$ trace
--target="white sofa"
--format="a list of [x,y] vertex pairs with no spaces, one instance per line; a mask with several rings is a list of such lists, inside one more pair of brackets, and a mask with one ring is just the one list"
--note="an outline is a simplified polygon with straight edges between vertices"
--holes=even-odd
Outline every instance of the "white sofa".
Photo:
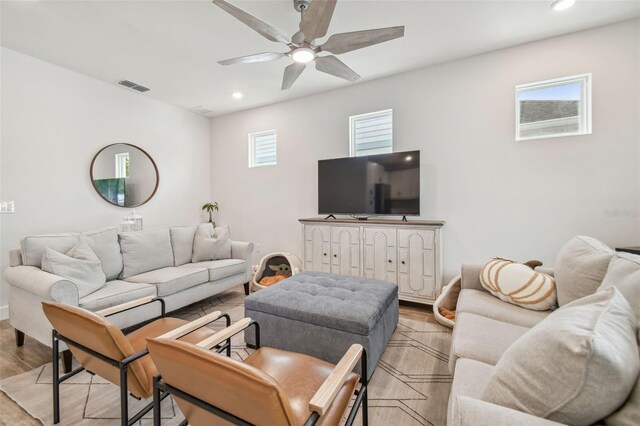
[[[534,311],[505,302],[490,294],[481,284],[479,277],[483,265],[462,265],[461,274],[445,287],[441,296],[434,305],[434,313],[441,307],[456,311],[455,323],[447,320],[436,314],[439,321],[454,328],[449,359],[449,370],[454,376],[448,405],[447,426],[521,425],[536,426],[560,425],[560,423],[492,403],[483,400],[483,393],[501,357],[520,337],[553,312],[551,311]],[[636,300],[640,287],[640,281],[634,284],[635,290],[623,292],[640,321],[640,300]],[[601,262],[600,271],[592,274],[594,281],[603,282],[607,274],[615,274],[606,268],[609,261]],[[638,404],[637,398],[640,393],[640,384],[636,382],[636,389],[627,401],[617,401],[618,406],[624,407]],[[599,288],[587,287],[580,281],[578,291],[585,295],[595,292]],[[640,256],[628,256],[624,258],[636,265],[633,270],[640,268]],[[630,424],[608,418],[601,421],[607,425],[625,425]],[[607,250],[612,261],[619,256],[602,244],[603,251]],[[536,268],[551,275],[555,272],[546,268]],[[640,408],[637,408],[638,422],[633,424],[640,424]],[[617,274],[616,281],[625,280]]]
[[[51,300],[85,308],[93,312],[147,296],[156,296],[164,300],[167,313],[243,284],[247,293],[251,276],[250,260],[254,247],[252,243],[231,241],[231,259],[191,263],[191,257],[194,237],[197,227],[193,226],[164,228],[121,234],[114,228],[92,232],[29,236],[21,240],[21,248],[10,250],[10,265],[3,274],[10,285],[9,308],[10,323],[16,330],[16,337],[18,346],[25,334],[51,347],[52,329],[42,310],[41,301]],[[83,297],[79,297],[78,288],[73,282],[42,270],[41,263],[46,246],[63,253],[75,246],[81,240],[85,240],[97,255],[107,278],[107,284],[98,290]],[[159,302],[109,317],[121,328],[132,326],[156,317],[160,311]]]

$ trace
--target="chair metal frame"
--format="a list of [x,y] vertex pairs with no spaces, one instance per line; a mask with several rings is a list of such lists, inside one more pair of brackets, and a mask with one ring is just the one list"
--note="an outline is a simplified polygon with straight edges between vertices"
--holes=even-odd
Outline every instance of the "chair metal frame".
[[[153,426],[161,426],[161,413],[160,408],[162,399],[171,394],[213,414],[235,425],[242,426],[254,426],[253,424],[222,409],[200,399],[164,382],[160,375],[154,377],[153,384],[154,388],[153,405],[154,414],[153,419]],[[345,424],[347,426],[352,426],[361,404],[363,408],[362,415],[362,422],[363,426],[368,426],[368,400],[367,357],[366,350],[363,349],[360,360],[361,369],[360,388],[355,390],[356,399],[351,409]],[[260,349],[260,329],[259,325],[256,321],[252,321],[244,328],[237,331],[234,335],[244,331],[253,325],[256,328],[255,333],[255,348]],[[313,426],[318,422],[321,416],[317,411],[313,411],[304,424],[304,426]],[[186,418],[179,426],[185,426],[189,424]],[[223,347],[229,344],[231,337],[229,339]],[[216,352],[222,352],[218,348]]]
[[[144,407],[130,419],[128,413],[128,368],[130,364],[147,355],[149,351],[145,349],[120,360],[113,359],[91,349],[59,333],[54,329],[52,333],[53,373],[53,404],[54,424],[58,424],[60,420],[60,384],[86,369],[82,366],[62,376],[59,371],[59,342],[62,341],[107,363],[119,369],[120,377],[121,426],[130,426],[139,421],[143,416],[154,408],[155,399]],[[166,317],[164,300],[157,297],[147,301],[103,316],[107,317],[159,301],[161,305],[161,314],[148,322]],[[227,356],[231,356],[231,340],[230,338],[217,350],[221,352],[226,350]],[[229,314],[223,313],[216,320],[225,317],[227,327],[232,323]],[[165,393],[159,396],[159,402],[169,395]],[[135,399],[139,398],[131,394]]]

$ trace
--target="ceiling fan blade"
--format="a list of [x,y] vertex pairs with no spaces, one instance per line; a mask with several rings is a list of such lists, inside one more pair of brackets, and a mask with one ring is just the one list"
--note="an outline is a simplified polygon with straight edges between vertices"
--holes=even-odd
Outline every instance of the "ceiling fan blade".
[[261,53],[250,55],[219,61],[217,62],[222,65],[229,65],[245,63],[262,62],[275,61],[287,55],[283,53],[264,52],[266,53]]
[[334,56],[326,56],[322,57],[318,57],[315,59],[316,65],[316,70],[339,77],[352,82],[358,80],[360,76],[336,57]]
[[298,63],[296,62],[286,67],[284,73],[282,85],[281,90],[288,90],[294,83],[303,71],[305,70],[306,66],[304,63]]
[[299,27],[301,31],[292,37],[296,42],[301,43],[302,34],[304,35],[304,41],[311,43],[314,39],[324,37],[328,30],[336,4],[336,0],[312,0],[308,9],[304,13]]
[[395,39],[404,36],[404,26],[391,27],[375,29],[336,34],[332,35],[320,48],[321,50],[335,54],[341,54]]
[[233,16],[266,38],[272,41],[288,44],[291,42],[288,37],[284,32],[254,16],[231,4],[224,0],[213,0],[213,3]]

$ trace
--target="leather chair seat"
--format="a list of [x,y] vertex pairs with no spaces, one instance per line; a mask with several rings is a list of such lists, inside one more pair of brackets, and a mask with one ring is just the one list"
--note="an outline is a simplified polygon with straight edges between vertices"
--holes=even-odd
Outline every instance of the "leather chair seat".
[[[315,393],[333,370],[335,366],[329,363],[307,355],[267,347],[263,347],[252,353],[244,362],[264,372],[273,377],[283,390],[288,399],[297,424],[303,425],[311,413],[309,409],[309,402]],[[338,425],[347,408],[359,380],[359,375],[351,373],[327,412],[321,418],[317,425]]]
[[[185,324],[190,322],[182,319],[166,317],[154,321],[126,335],[126,339],[130,342],[133,348],[136,353],[145,349],[147,345],[146,338],[156,338]],[[140,359],[141,364],[146,374],[148,389],[147,387],[148,394],[143,397],[153,396],[153,377],[159,373],[149,354]],[[184,341],[189,343],[196,344],[216,333],[208,327],[203,327],[184,336],[178,340]]]

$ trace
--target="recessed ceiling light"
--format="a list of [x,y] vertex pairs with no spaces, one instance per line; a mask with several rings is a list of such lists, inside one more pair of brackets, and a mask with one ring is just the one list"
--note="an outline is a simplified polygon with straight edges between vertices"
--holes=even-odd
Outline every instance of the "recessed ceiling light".
[[241,99],[243,97],[243,93],[239,92],[240,91],[236,91],[231,94],[234,99]]
[[551,8],[556,11],[562,11],[568,9],[574,5],[576,0],[556,0],[551,4]]
[[306,63],[312,61],[315,57],[315,53],[312,49],[302,47],[304,48],[299,48],[294,51],[292,55],[293,60],[299,63]]

